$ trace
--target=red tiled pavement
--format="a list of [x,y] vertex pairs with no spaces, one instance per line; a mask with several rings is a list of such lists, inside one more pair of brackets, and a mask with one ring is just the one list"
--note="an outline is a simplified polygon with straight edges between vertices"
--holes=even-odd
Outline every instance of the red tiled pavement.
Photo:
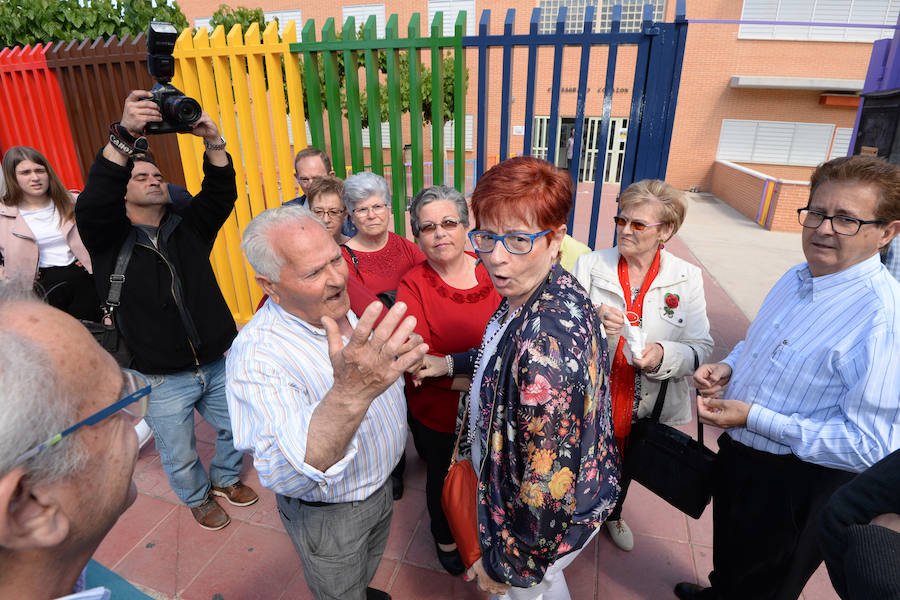
[[[305,600],[311,597],[302,574],[301,563],[281,525],[272,493],[262,489],[250,460],[245,458],[243,479],[261,494],[260,502],[244,509],[224,504],[233,522],[219,533],[199,529],[186,508],[180,505],[169,487],[152,442],[142,452],[134,475],[140,493],[137,502],[119,521],[95,554],[97,560],[154,596],[161,599],[208,600]],[[635,483],[632,487],[623,513],[635,534],[635,548],[630,554],[618,550],[602,532],[565,572],[573,600],[673,598],[672,586],[683,579],[708,584],[707,576],[712,564],[712,529],[710,508],[698,522],[684,516]],[[396,600],[485,598],[473,585],[442,572],[434,554],[424,502],[424,468],[410,441],[407,450],[408,461],[405,498],[396,503],[387,549],[372,586],[389,591]],[[749,322],[718,284],[704,272],[708,311],[715,345],[714,359],[722,358],[743,335]],[[836,598],[823,566],[812,578],[804,593],[805,600],[832,600]],[[578,239],[586,239],[591,192],[579,189],[575,233]],[[198,451],[206,464],[213,451],[214,431],[197,416]],[[698,264],[688,249],[677,238],[668,244],[669,251]],[[599,223],[610,223],[614,212],[614,202],[603,202]],[[609,247],[612,229],[601,225],[597,247]],[[705,441],[713,449],[719,432],[706,428]],[[695,434],[696,424],[681,427]]]

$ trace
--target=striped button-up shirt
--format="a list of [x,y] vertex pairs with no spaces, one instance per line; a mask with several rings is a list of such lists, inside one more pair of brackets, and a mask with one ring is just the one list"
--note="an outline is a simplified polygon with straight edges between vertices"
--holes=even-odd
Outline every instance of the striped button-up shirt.
[[892,240],[884,250],[882,256],[882,262],[888,270],[896,279],[900,280],[900,235],[892,239]]
[[813,278],[806,264],[793,267],[776,284],[766,298],[744,341],[738,344],[725,361],[734,371],[724,397],[752,403],[746,427],[730,429],[731,438],[756,449],[778,454],[793,453],[804,461],[853,472],[861,472],[900,446],[900,284],[889,275],[877,255],[837,273]]
[[[323,472],[304,462],[309,436],[316,436],[308,428],[315,408],[333,385],[333,368],[329,358],[325,332],[284,311],[278,304],[269,301],[240,332],[227,356],[227,398],[231,419],[235,448],[252,454],[262,485],[282,495],[311,501],[346,502],[366,499],[384,484],[401,455],[406,439],[406,410],[402,377],[374,400],[347,447],[343,458]],[[351,311],[347,313],[350,324],[355,327],[358,321]]]

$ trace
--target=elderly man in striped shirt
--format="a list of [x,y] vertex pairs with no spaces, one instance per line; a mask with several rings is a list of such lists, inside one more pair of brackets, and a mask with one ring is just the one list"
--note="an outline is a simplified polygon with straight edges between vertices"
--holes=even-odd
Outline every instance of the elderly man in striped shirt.
[[839,158],[819,166],[813,174],[809,204],[797,212],[803,229],[802,244],[807,263],[791,268],[771,290],[745,337],[722,363],[700,365],[694,376],[699,393],[698,414],[701,421],[729,429],[720,438],[713,494],[714,547],[709,589],[683,582],[674,589],[679,599],[796,599],[823,558],[815,534],[822,506],[838,487],[900,446],[900,285],[879,261],[879,250],[900,233],[900,167],[877,159],[857,156]]
[[242,246],[259,283],[270,299],[240,332],[227,356],[227,396],[236,447],[252,454],[262,484],[275,492],[280,515],[301,559],[309,588],[317,599],[354,600],[391,598],[387,593],[368,587],[385,548],[392,514],[392,493],[387,481],[405,446],[407,426],[402,373],[420,361],[428,349],[413,332],[415,318],[404,318],[405,304],[397,303],[376,327],[382,304],[373,302],[358,319],[351,310],[346,288],[349,271],[340,250],[322,223],[305,207],[285,206],[261,212],[245,229]]

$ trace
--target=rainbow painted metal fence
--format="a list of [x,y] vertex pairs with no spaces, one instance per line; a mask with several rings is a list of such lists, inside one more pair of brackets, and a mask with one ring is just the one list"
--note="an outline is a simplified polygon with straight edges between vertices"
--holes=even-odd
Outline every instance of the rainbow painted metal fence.
[[[445,183],[469,194],[483,170],[515,153],[509,143],[513,48],[527,48],[527,66],[514,74],[527,82],[523,154],[532,154],[537,50],[553,50],[550,139],[556,138],[563,48],[578,48],[581,54],[577,93],[575,158],[569,167],[576,181],[578,177],[590,53],[596,47],[608,48],[601,139],[607,135],[618,48],[637,46],[623,184],[645,177],[664,177],[687,29],[684,0],[676,0],[675,23],[653,23],[651,6],[645,6],[640,31],[620,33],[621,7],[614,7],[610,32],[593,32],[594,8],[587,7],[582,31],[566,33],[566,8],[560,8],[553,33],[539,33],[540,9],[533,9],[528,34],[514,33],[515,9],[507,11],[502,34],[490,32],[490,11],[482,11],[477,35],[465,35],[466,13],[457,14],[452,35],[444,35],[443,13],[437,12],[429,25],[413,13],[403,37],[397,15],[389,17],[383,38],[377,38],[374,16],[359,29],[353,17],[346,20],[338,36],[336,21],[327,19],[318,37],[315,21],[306,21],[299,41],[296,23],[289,22],[280,34],[274,21],[262,31],[254,24],[246,30],[184,31],[175,46],[176,74],[173,84],[197,100],[220,126],[235,164],[239,200],[217,240],[210,258],[225,298],[237,322],[247,322],[262,295],[240,250],[241,232],[255,215],[298,194],[293,175],[293,155],[309,143],[330,152],[337,174],[369,170],[384,176],[391,182],[395,232],[405,234],[407,199],[427,185]],[[55,139],[41,144],[69,186],[79,188],[93,147],[103,141],[84,138],[104,135],[105,125],[84,126],[84,118],[115,120],[127,86],[149,86],[149,78],[140,63],[139,37],[134,40],[101,39],[57,46],[49,69],[45,46],[0,51],[0,144],[21,143],[52,130]],[[203,146],[197,137],[178,135],[178,147],[186,185],[193,194],[200,190]],[[466,158],[467,49],[477,52],[475,159]],[[90,110],[63,98],[83,95],[76,83],[93,73],[116,84],[96,87],[100,96]],[[444,157],[444,86],[452,86],[453,156],[449,162]],[[501,54],[500,103],[489,112],[487,98],[495,71],[489,68],[491,54]],[[589,241],[594,246],[601,186],[595,185]],[[427,115],[420,90],[429,63],[432,104]],[[488,148],[488,124],[499,120],[499,153]],[[431,121],[431,154],[425,149],[424,123]],[[165,140],[156,140],[153,147],[172,159]],[[400,85],[409,87],[408,106],[401,106]],[[368,156],[364,144],[363,112],[367,114]],[[382,140],[382,115],[387,115],[388,140]],[[593,168],[600,175],[604,170],[602,155]],[[387,88],[385,108],[380,95],[379,86]],[[554,160],[555,147],[549,147],[546,158]],[[48,118],[52,126],[35,126]],[[452,77],[445,77],[444,68],[452,68]]]

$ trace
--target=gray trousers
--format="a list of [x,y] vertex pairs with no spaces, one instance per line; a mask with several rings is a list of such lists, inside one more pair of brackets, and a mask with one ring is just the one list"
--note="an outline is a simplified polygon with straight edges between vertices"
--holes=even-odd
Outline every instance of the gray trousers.
[[316,600],[366,600],[366,588],[373,578],[387,543],[393,508],[390,479],[387,483],[363,501],[315,506],[304,505],[297,499],[276,495],[276,501],[282,521],[301,559],[307,584]]

